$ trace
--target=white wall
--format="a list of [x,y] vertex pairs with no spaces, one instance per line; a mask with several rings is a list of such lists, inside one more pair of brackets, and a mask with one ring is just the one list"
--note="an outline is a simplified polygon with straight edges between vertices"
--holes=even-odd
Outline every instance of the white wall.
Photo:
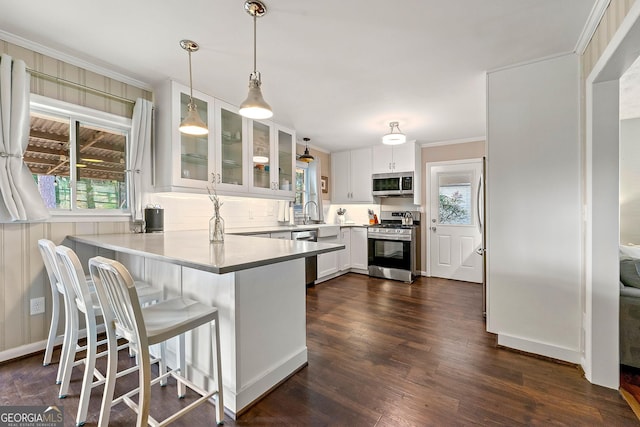
[[581,184],[579,132],[579,62],[576,54],[559,57],[488,73],[487,210],[487,256],[488,330],[498,334],[499,344],[572,362],[579,362],[581,353]]
[[632,243],[640,246],[640,132],[640,118],[635,118],[620,121],[620,242],[624,244]]

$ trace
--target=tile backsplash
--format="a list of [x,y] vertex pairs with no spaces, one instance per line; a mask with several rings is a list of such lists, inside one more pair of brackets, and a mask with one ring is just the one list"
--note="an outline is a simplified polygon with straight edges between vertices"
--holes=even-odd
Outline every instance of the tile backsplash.
[[[157,204],[164,209],[164,227],[166,231],[208,229],[208,223],[213,213],[213,205],[208,195],[179,193],[151,193],[148,198],[150,204]],[[227,229],[246,227],[257,227],[278,225],[277,216],[278,200],[224,196],[219,196],[222,203],[220,210]]]
[[[207,194],[173,193],[150,193],[147,198],[149,204],[158,205],[164,209],[164,227],[165,231],[208,229],[208,222],[213,213],[213,205]],[[245,197],[219,196],[222,202],[221,213],[227,229],[284,225],[278,221],[278,200]],[[373,210],[380,218],[380,210],[406,209],[410,206],[382,206],[378,204],[330,204],[328,200],[323,200],[323,208],[325,223],[339,223],[337,212],[338,207],[346,209],[345,219],[356,224],[369,224],[368,209]]]

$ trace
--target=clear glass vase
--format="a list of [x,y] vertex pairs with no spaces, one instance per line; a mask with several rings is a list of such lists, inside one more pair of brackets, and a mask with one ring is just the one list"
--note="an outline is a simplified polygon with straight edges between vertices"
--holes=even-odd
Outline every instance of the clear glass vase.
[[215,243],[224,243],[224,221],[222,217],[218,215],[213,215],[209,221],[209,238],[210,242]]

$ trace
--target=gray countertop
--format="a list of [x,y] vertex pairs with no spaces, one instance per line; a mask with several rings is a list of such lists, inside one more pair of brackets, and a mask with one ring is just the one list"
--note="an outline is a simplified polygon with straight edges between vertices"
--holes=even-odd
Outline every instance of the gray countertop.
[[137,255],[220,274],[252,268],[344,249],[345,245],[278,239],[269,239],[247,236],[226,234],[224,243],[213,244],[209,242],[207,230],[175,231],[160,233],[138,234],[129,233],[115,234],[66,236],[72,241],[128,254]]

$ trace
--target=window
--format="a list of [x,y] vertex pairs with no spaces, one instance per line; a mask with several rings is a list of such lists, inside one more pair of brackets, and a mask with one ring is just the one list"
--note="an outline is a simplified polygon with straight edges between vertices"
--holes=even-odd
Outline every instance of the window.
[[438,223],[450,225],[473,225],[473,220],[471,213],[472,204],[471,184],[472,176],[468,174],[449,173],[451,174],[438,174],[439,196],[439,216]]
[[294,206],[294,211],[302,213],[303,208],[305,203],[306,203],[309,192],[309,185],[307,177],[308,168],[308,164],[301,162],[297,162],[296,170]]
[[46,206],[55,212],[91,213],[126,212],[128,208],[128,178],[125,171],[128,163],[127,148],[131,124],[129,119],[39,96],[32,94],[29,143],[23,159],[33,175]]

